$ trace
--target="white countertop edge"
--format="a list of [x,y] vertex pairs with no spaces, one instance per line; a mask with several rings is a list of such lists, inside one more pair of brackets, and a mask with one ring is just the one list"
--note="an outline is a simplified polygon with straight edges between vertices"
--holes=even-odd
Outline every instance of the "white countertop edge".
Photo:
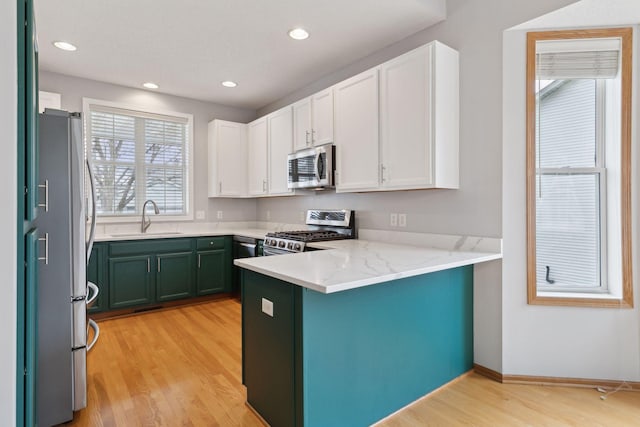
[[262,274],[316,291],[322,293],[326,294],[349,290],[399,279],[416,276],[469,265],[501,259],[502,253],[472,253],[469,258],[459,260],[451,262],[428,266],[421,268],[371,277],[336,284],[324,285],[307,281],[278,272],[268,268],[265,268],[251,264],[251,258],[234,260],[234,265]]
[[252,228],[235,228],[224,229],[207,230],[170,232],[164,233],[160,232],[156,233],[138,233],[134,232],[130,233],[98,234],[95,237],[95,242],[107,242],[160,239],[176,238],[208,237],[233,235],[242,236],[258,239],[263,239],[266,233],[271,230]]

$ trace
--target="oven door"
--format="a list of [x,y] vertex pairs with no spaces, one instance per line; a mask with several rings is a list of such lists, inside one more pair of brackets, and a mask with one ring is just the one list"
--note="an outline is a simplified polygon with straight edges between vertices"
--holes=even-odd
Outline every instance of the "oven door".
[[290,251],[285,249],[276,248],[264,246],[263,249],[263,256],[280,255],[285,254],[289,254],[294,253]]
[[325,145],[298,151],[288,156],[288,188],[292,189],[299,188],[316,188],[333,186],[334,166],[334,147],[331,143]]

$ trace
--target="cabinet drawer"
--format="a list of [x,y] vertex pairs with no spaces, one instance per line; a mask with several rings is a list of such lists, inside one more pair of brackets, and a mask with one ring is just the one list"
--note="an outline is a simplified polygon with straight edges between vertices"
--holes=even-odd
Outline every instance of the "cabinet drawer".
[[225,236],[218,236],[216,237],[212,237],[198,238],[196,245],[198,250],[207,249],[225,249],[225,240],[226,240]]
[[137,254],[148,254],[166,252],[171,252],[192,251],[192,240],[188,239],[170,238],[172,239],[145,240],[133,241],[118,243],[110,243],[110,256],[117,256]]

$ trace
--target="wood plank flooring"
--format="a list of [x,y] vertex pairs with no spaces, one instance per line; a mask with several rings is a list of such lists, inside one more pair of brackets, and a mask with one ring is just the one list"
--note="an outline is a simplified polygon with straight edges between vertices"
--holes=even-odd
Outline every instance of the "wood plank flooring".
[[376,425],[376,427],[441,426],[453,427],[464,426],[502,426],[506,427],[543,426],[609,427],[640,426],[640,393],[631,391],[619,392],[609,395],[604,401],[600,399],[601,393],[594,389],[585,388],[510,384],[502,384],[475,373],[471,373],[431,394]]
[[77,413],[71,426],[127,426],[262,426],[262,422],[245,406],[246,394],[241,382],[241,346],[240,305],[236,300],[228,299],[208,303],[148,313],[100,322],[101,334],[98,342],[88,355],[88,408]]
[[[101,334],[99,341],[88,356],[88,408],[77,413],[71,426],[110,427],[155,426],[262,426],[261,422],[245,405],[245,391],[241,383],[241,349],[240,304],[235,300],[228,299],[100,322]],[[592,389],[506,384],[501,384],[475,374],[470,374],[439,390],[378,424],[379,427],[447,426],[640,426],[640,393],[622,391],[600,400],[600,393]]]

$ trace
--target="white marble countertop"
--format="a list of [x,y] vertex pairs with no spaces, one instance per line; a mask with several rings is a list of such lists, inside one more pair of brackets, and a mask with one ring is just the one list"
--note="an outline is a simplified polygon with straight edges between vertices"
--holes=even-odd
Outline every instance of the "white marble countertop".
[[[235,265],[323,293],[332,293],[389,281],[502,258],[501,239],[360,229],[359,240],[343,240],[312,243],[308,245],[319,250],[303,253],[233,260]],[[234,223],[188,224],[156,224],[145,234],[139,232],[139,225],[103,226],[97,229],[95,242],[234,235],[261,239],[270,231],[304,228],[304,226],[290,224],[238,222]]]
[[293,254],[253,258],[238,259],[234,261],[235,265],[323,293],[332,293],[399,279],[502,258],[500,244],[487,245],[481,238],[472,239],[458,238],[451,240],[453,249],[414,246],[403,244],[391,244],[368,240],[347,240],[323,242],[309,245],[322,250]]

